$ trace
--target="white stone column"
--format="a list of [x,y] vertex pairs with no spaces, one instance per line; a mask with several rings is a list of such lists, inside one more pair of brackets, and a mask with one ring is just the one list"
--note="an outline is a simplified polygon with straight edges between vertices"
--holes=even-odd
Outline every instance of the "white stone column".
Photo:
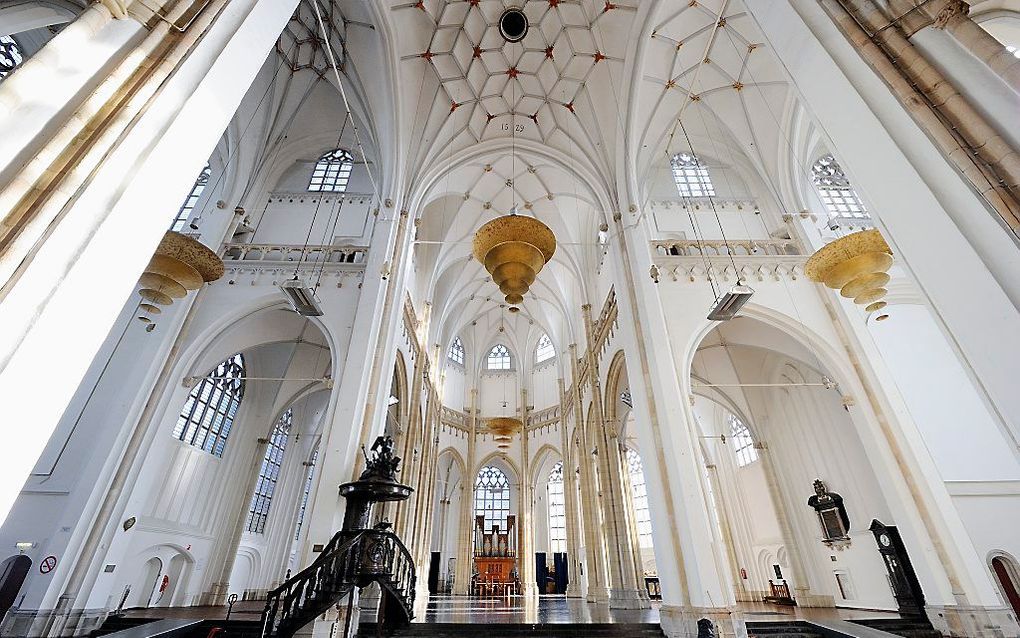
[[521,466],[521,475],[519,479],[519,506],[518,515],[520,576],[522,583],[522,593],[527,596],[536,596],[538,592],[534,545],[534,524],[535,488],[531,479],[531,473],[529,443],[529,435],[527,427],[529,411],[527,389],[522,387],[520,399],[521,403],[520,414],[522,429],[520,434]]
[[[11,420],[34,423],[32,428],[17,428],[9,445],[0,452],[0,463],[13,478],[0,487],[0,516],[4,518],[65,408],[167,227],[166,218],[137,213],[142,210],[174,210],[216,143],[297,4],[297,0],[268,3],[249,0],[216,1],[170,49],[164,59],[146,61],[155,65],[136,93],[119,93],[109,99],[129,99],[132,107],[117,115],[123,120],[90,118],[95,143],[58,175],[45,193],[31,190],[50,175],[39,163],[28,166],[0,191],[0,210],[20,209],[21,220],[35,225],[18,233],[19,246],[10,245],[0,258],[5,273],[0,322],[5,328],[0,347],[0,384],[4,397],[31,396],[39,379],[48,374],[46,363],[55,347],[60,350],[62,382],[53,386],[46,402],[8,401]],[[85,142],[72,128],[59,127],[36,157],[41,162],[57,160],[72,141]],[[147,52],[143,46],[129,55],[110,75],[138,72]],[[155,26],[149,37],[166,36],[166,26]],[[29,68],[16,73],[27,82]],[[44,230],[48,235],[40,244],[35,241]],[[98,112],[106,102],[89,106]],[[101,282],[102,294],[97,297],[97,282]]]
[[664,631],[671,637],[697,635],[697,619],[708,618],[715,623],[719,636],[739,635],[744,627],[734,613],[735,598],[726,574],[720,573],[716,553],[724,550],[716,545],[711,516],[704,500],[707,492],[698,444],[698,431],[688,399],[690,388],[684,388],[680,380],[686,377],[671,343],[653,279],[647,275],[651,261],[649,236],[641,221],[624,223],[620,214],[615,215],[617,238],[610,248],[614,261],[619,321],[618,338],[623,342],[635,416],[635,433],[642,451],[657,566],[664,600],[660,611]]
[[[569,401],[562,377],[558,382],[560,401],[560,423],[564,486],[564,500],[568,572],[567,597],[582,597],[580,565],[581,527],[578,510],[577,477],[574,470],[576,455],[572,441],[569,435],[566,416],[569,409]],[[576,411],[570,410],[576,417]]]
[[979,386],[1016,442],[1020,440],[1020,394],[1015,392],[1015,380],[1020,374],[1020,280],[1015,275],[1020,258],[1015,237],[1011,238],[986,205],[951,164],[841,32],[818,4],[784,0],[765,7],[748,6],[775,54],[790,73],[807,109],[825,133],[845,170],[892,247],[931,304],[940,326],[952,334],[965,368],[977,378]]
[[225,604],[230,582],[230,578],[236,558],[240,540],[247,522],[247,505],[255,489],[259,476],[259,470],[269,442],[269,438],[257,438],[257,444],[252,453],[248,472],[242,487],[233,500],[232,507],[228,506],[228,510],[236,513],[230,533],[218,546],[219,550],[210,560],[209,567],[214,579],[209,590],[202,593],[201,605],[221,606]]
[[460,534],[458,547],[454,588],[456,595],[469,595],[472,575],[474,522],[473,511],[475,471],[477,448],[476,440],[478,408],[478,388],[471,388],[470,392],[471,396],[467,445],[467,457],[465,463],[465,475],[462,480],[462,494],[460,512]]

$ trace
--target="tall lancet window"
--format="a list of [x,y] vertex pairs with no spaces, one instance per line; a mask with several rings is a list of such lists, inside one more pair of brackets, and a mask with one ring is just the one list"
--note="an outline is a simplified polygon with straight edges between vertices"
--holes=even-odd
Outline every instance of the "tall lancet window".
[[555,350],[551,341],[547,334],[543,334],[537,343],[536,352],[536,363],[541,363],[553,358],[555,355]]
[[853,220],[870,220],[870,215],[851,184],[849,179],[831,153],[818,159],[812,167],[812,179],[831,218],[841,218]]
[[343,149],[336,149],[321,156],[314,167],[308,188],[309,191],[324,192],[345,192],[351,176],[354,160],[353,156],[347,151]]
[[14,38],[8,35],[0,36],[0,81],[11,73],[24,59],[23,53]]
[[758,459],[758,453],[754,446],[754,442],[749,429],[737,416],[731,414],[727,417],[730,428],[730,434],[734,447],[738,466],[743,467],[752,463]]
[[249,532],[260,534],[264,533],[270,507],[282,466],[284,455],[293,421],[293,409],[288,409],[278,420],[274,427],[266,445],[266,451],[260,469],[259,477],[250,504],[247,526]]
[[567,551],[566,543],[565,506],[563,466],[563,462],[558,462],[551,471],[547,485],[549,521],[549,531],[550,551],[554,553],[562,553]]
[[653,547],[652,538],[652,533],[643,464],[639,455],[635,450],[628,448],[625,456],[630,482],[632,500],[635,516],[635,523],[638,535],[639,545],[644,548],[649,548]]
[[714,186],[711,180],[708,168],[694,154],[684,153],[677,153],[671,160],[671,166],[674,178],[679,194],[683,197],[699,198],[715,196]]
[[465,357],[465,349],[460,337],[455,337],[455,338],[450,347],[448,353],[448,358],[452,361],[460,365],[464,365]]
[[475,485],[475,516],[484,516],[484,526],[485,530],[491,530],[494,525],[498,525],[503,531],[507,526],[506,520],[510,513],[510,485],[506,474],[498,468],[493,466],[485,466],[478,473]]
[[177,231],[182,231],[197,203],[209,182],[211,171],[211,166],[207,163],[200,173],[188,195],[177,213],[171,226],[170,230]]
[[243,355],[238,353],[222,362],[205,378],[191,390],[173,430],[173,436],[181,441],[209,452],[218,457],[222,456],[228,435],[244,394],[245,385],[244,381],[245,371]]
[[487,369],[492,370],[510,370],[512,367],[512,361],[509,349],[504,344],[496,344],[489,352],[487,356]]

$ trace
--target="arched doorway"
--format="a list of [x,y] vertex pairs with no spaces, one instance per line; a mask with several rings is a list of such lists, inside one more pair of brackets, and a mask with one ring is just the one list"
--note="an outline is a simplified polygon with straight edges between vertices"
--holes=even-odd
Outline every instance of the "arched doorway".
[[1017,616],[1020,617],[1020,571],[1014,561],[1004,555],[998,555],[991,559],[991,567],[1001,592]]
[[27,556],[22,554],[8,557],[0,565],[0,621],[4,615],[15,604],[17,596],[31,568],[32,560]]
[[[690,362],[690,388],[695,398],[691,414],[700,431],[706,471],[705,486],[713,498],[719,544],[729,549],[722,565],[737,593],[761,600],[761,593],[785,601],[792,597],[802,606],[862,607],[891,610],[899,608],[888,587],[886,570],[867,525],[874,519],[908,520],[882,484],[888,479],[869,453],[859,427],[868,417],[841,386],[837,371],[828,369],[825,353],[769,321],[740,317],[713,327],[700,342]],[[824,527],[809,501],[816,481],[840,497],[848,517],[845,529],[838,532]],[[790,562],[788,571],[778,559],[780,550]],[[777,562],[761,562],[763,552]]]
[[138,606],[144,607],[148,607],[154,604],[159,595],[159,590],[163,569],[163,561],[158,557],[152,557],[147,561],[143,570],[143,575],[137,601]]

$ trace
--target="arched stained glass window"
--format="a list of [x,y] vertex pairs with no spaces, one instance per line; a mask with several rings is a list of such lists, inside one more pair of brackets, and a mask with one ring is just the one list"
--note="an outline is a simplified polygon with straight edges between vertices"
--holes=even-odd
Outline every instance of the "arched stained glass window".
[[812,177],[824,205],[832,218],[841,218],[863,220],[869,220],[870,216],[846,175],[831,153],[818,159],[812,167]]
[[645,480],[643,469],[643,464],[639,455],[635,450],[628,448],[625,457],[630,481],[631,495],[635,517],[635,525],[637,530],[640,547],[652,548],[652,533]]
[[284,455],[293,421],[293,414],[292,409],[288,409],[278,420],[268,441],[255,490],[251,500],[247,524],[247,531],[254,533],[264,533],[266,523],[271,503],[279,477]]
[[304,485],[301,504],[298,515],[294,541],[299,540],[310,494],[315,467],[318,455],[318,447],[316,447],[310,462],[306,463],[307,467],[307,472]]
[[555,350],[551,341],[547,334],[543,334],[539,340],[536,349],[536,363],[541,363],[555,357]]
[[14,38],[8,35],[0,36],[0,79],[4,78],[12,72],[24,59],[23,53]]
[[175,217],[170,229],[174,231],[182,231],[204,190],[208,184],[211,173],[211,166],[207,163],[196,180],[192,188]]
[[186,443],[221,457],[234,419],[244,394],[244,358],[239,352],[222,362],[205,378],[191,390],[173,430],[174,437]]
[[728,415],[728,422],[730,426],[730,433],[734,446],[738,466],[743,467],[748,465],[758,459],[758,455],[749,429],[739,418],[732,414]]
[[478,473],[475,485],[475,516],[484,516],[484,530],[490,530],[497,524],[503,531],[507,525],[506,520],[510,513],[510,485],[506,474],[498,468],[493,466],[485,466]]
[[325,154],[318,160],[313,170],[307,190],[317,192],[345,192],[351,176],[354,160],[353,156],[347,151],[343,149],[336,149]]
[[496,344],[489,352],[487,358],[487,369],[492,370],[510,370],[512,366],[512,362],[509,349],[504,344]]
[[671,159],[671,166],[675,183],[681,196],[694,198],[711,197],[715,196],[715,191],[710,177],[708,168],[694,154],[678,153]]
[[460,338],[456,336],[449,349],[448,354],[448,358],[458,364],[464,365],[465,357],[465,350],[462,342]]
[[553,468],[550,473],[547,485],[548,499],[550,551],[554,553],[567,552],[566,545],[565,506],[563,467],[563,462],[558,462]]

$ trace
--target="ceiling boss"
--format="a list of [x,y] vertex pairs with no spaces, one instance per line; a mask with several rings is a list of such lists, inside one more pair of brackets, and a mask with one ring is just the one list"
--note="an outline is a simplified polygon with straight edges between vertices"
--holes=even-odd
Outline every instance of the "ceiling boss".
[[485,224],[476,232],[473,243],[473,256],[484,266],[505,297],[511,312],[517,312],[525,294],[529,289],[544,266],[552,257],[556,248],[556,238],[548,227],[537,219],[511,213],[494,219]]

